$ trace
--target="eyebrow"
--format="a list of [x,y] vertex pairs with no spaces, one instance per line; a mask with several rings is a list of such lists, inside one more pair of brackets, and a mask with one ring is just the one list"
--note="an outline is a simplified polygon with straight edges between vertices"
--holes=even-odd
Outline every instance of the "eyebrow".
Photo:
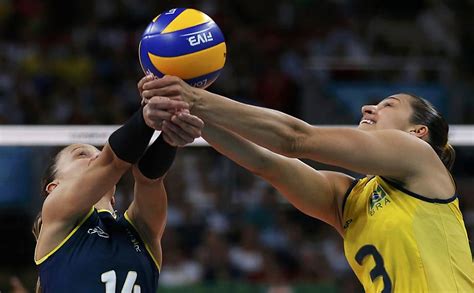
[[398,100],[396,101],[401,102],[401,100],[399,98],[391,96],[392,97],[389,97],[383,100],[393,99]]
[[74,148],[69,152],[72,153],[76,150],[81,148],[84,146],[78,146]]

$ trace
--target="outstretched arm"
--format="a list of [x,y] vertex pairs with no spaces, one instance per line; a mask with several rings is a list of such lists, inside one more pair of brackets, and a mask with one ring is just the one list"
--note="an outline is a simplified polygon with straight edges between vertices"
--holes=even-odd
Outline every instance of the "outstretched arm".
[[[126,215],[133,224],[147,245],[150,252],[154,258],[158,267],[160,267],[162,260],[161,239],[165,228],[167,211],[167,194],[163,182],[165,175],[173,163],[177,149],[174,143],[167,143],[167,134],[162,132],[156,140],[147,150],[141,159],[132,169],[135,181],[134,194],[134,199],[127,211]],[[193,115],[189,115],[189,120],[178,128],[181,132],[181,136],[175,137],[173,135],[173,140],[177,140],[176,145],[180,145],[200,136],[204,123],[200,119]]]
[[[203,137],[218,151],[243,167],[267,181],[283,194],[295,207],[305,213],[328,223],[341,232],[341,213],[340,209],[343,195],[354,178],[339,173],[315,170],[297,159],[289,158],[275,153],[248,141],[230,131],[211,125],[207,124],[203,131]],[[175,133],[179,131],[176,126],[186,122],[189,118],[189,114],[183,113],[172,118],[173,124],[165,124],[163,128],[164,132]]]
[[420,173],[420,169],[432,166],[436,155],[427,143],[402,131],[395,130],[364,131],[348,128],[330,128],[316,127],[296,118],[275,110],[243,104],[204,90],[191,87],[177,77],[167,76],[161,79],[156,79],[145,83],[143,96],[147,98],[154,95],[171,97],[183,100],[190,104],[191,112],[204,120],[206,124],[218,125],[266,148],[289,157],[306,158],[341,167],[361,173],[383,175],[402,180]]
[[[87,166],[83,169],[77,170],[77,173],[64,178],[59,174],[59,180],[56,180],[55,187],[50,192],[44,203],[42,212],[44,224],[55,222],[62,226],[67,223],[74,224],[78,219],[83,217],[107,192],[111,191],[122,175],[144,152],[153,133],[153,129],[149,128],[145,125],[142,114],[141,109],[128,121],[111,135],[108,142],[103,148],[98,156],[88,159]],[[130,140],[135,142],[130,145]]]
[[134,198],[126,213],[127,220],[131,221],[152,255],[158,267],[161,268],[162,258],[161,239],[165,228],[167,215],[167,194],[163,182],[164,178],[164,174],[157,178],[149,178],[142,173],[136,164],[132,169],[135,181],[134,190]]

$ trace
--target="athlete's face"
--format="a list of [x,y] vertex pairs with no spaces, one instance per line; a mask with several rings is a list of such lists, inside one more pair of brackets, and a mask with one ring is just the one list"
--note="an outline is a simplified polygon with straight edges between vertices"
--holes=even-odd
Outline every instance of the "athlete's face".
[[376,105],[366,105],[362,107],[362,113],[363,115],[358,127],[359,129],[364,130],[396,129],[402,130],[408,132],[411,126],[410,119],[413,111],[410,102],[410,96],[403,94],[396,94],[386,98]]
[[100,152],[97,148],[91,145],[83,144],[74,144],[65,148],[61,151],[56,163],[57,172],[56,178],[58,179],[69,178],[75,176],[80,176],[84,172],[91,162],[97,158]]

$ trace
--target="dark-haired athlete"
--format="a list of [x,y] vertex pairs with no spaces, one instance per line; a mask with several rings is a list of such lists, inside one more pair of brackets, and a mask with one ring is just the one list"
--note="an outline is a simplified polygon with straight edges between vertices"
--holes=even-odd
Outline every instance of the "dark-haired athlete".
[[[450,170],[454,160],[454,151],[448,142],[448,125],[439,113],[424,99],[408,94],[398,94],[387,97],[377,104],[362,107],[362,120],[357,128],[325,128],[313,126],[293,117],[274,110],[243,104],[203,90],[190,87],[179,78],[167,76],[144,84],[143,97],[163,96],[188,101],[191,113],[203,119],[206,125],[202,136],[217,150],[273,185],[298,209],[333,226],[344,237],[345,256],[367,292],[474,292],[474,279],[472,258],[468,238]],[[293,158],[305,158],[345,168],[363,174],[371,174],[359,180],[339,172],[318,171]],[[163,131],[176,140],[185,133],[175,125],[183,125],[193,117],[186,113],[179,113],[163,124]]]

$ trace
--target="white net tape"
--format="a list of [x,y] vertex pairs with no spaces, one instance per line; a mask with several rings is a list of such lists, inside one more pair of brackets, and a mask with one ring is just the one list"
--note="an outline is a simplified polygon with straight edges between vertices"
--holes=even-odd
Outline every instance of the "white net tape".
[[[90,126],[86,125],[64,126],[43,126],[5,125],[0,127],[0,146],[59,146],[68,145],[74,143],[85,143],[95,145],[102,145],[106,142],[108,137],[113,131],[119,127],[118,125],[104,125]],[[449,141],[453,146],[474,146],[474,125],[451,125]],[[194,141],[190,146],[208,146],[207,142],[201,138]],[[158,132],[155,132],[154,139],[158,136]],[[343,125],[337,125],[337,127],[343,127]]]

